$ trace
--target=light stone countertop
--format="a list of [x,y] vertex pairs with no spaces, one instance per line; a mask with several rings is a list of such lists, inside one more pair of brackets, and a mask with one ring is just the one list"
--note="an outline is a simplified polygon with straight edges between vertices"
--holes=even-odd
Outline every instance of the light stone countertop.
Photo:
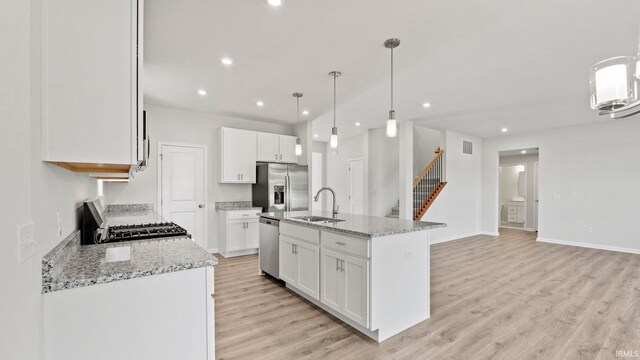
[[331,218],[332,214],[328,212],[308,211],[297,211],[295,212],[271,212],[258,214],[262,217],[278,220],[282,222],[305,226],[322,230],[332,231],[350,235],[372,238],[418,231],[424,231],[439,228],[446,227],[446,224],[432,222],[416,221],[401,219],[350,214],[339,214],[335,217],[344,221],[332,223],[314,222],[309,222],[304,220],[294,219],[294,217],[305,216],[319,216]]
[[[43,258],[43,271],[42,289],[43,293],[149,276],[190,269],[217,265],[217,259],[187,237],[164,238],[80,246],[80,230],[66,239]],[[124,250],[129,255],[129,259],[125,260],[109,262],[106,257],[108,249]]]
[[216,210],[226,211],[245,210],[254,210],[262,211],[262,207],[256,207],[252,205],[251,201],[224,201],[220,202],[216,202],[215,205]]

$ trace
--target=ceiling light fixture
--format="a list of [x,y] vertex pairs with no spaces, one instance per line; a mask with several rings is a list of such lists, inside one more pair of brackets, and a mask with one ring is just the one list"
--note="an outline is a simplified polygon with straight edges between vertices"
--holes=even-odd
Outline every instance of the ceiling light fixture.
[[301,156],[302,154],[302,149],[301,140],[299,136],[300,132],[300,116],[299,103],[299,99],[304,95],[301,93],[296,93],[298,92],[292,94],[296,98],[297,108],[297,135],[295,149],[295,155],[297,156]]
[[208,92],[206,90],[202,89],[201,89],[197,91],[199,95],[204,96],[208,94]]
[[385,47],[391,49],[391,103],[391,108],[389,112],[389,117],[386,123],[386,133],[387,137],[395,137],[397,134],[397,121],[395,117],[395,113],[393,105],[393,69],[393,52],[394,48],[398,47],[400,43],[400,39],[392,38],[385,41],[384,44]]
[[306,116],[307,115],[309,115],[309,111],[307,110],[303,110],[302,114]]
[[431,104],[429,102],[426,102],[421,105],[425,108],[427,108],[431,107]]
[[507,128],[503,128],[502,127],[501,132],[506,132],[509,130]]
[[221,59],[221,61],[223,64],[228,66],[233,64],[233,60],[231,58],[225,57]]
[[312,135],[315,137],[313,138],[317,138],[320,136],[317,134]]
[[608,59],[600,62],[590,67],[591,108],[599,111],[599,115],[609,115],[613,118],[623,118],[640,113],[640,96],[639,92],[640,82],[640,42],[639,40],[637,56],[621,56]]
[[267,3],[272,6],[277,7],[281,5],[282,4],[282,0],[267,0]]
[[521,154],[525,154],[528,152],[526,150],[522,150],[521,153]]
[[359,126],[362,124],[360,122],[356,122],[355,125],[355,126]]
[[264,102],[260,101],[257,101],[256,104],[259,108],[260,107],[264,106]]
[[328,74],[333,77],[334,89],[333,95],[334,94],[333,100],[334,104],[333,119],[333,125],[330,140],[330,147],[334,149],[338,147],[338,136],[336,124],[336,81],[337,77],[341,76],[341,72],[337,71],[333,71]]

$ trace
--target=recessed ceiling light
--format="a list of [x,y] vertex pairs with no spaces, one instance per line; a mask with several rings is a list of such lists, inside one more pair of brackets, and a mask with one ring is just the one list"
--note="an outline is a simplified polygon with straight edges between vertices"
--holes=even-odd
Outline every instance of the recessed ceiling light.
[[264,103],[262,101],[258,101],[257,100],[256,105],[260,107],[264,106]]
[[428,102],[426,102],[421,105],[425,108],[428,108],[432,105]]
[[506,132],[509,130],[507,128],[503,128],[502,127],[501,132]]
[[355,126],[359,126],[362,124],[360,122],[356,122],[355,125]]
[[207,91],[203,89],[201,89],[197,91],[199,95],[203,96],[207,95]]
[[317,138],[320,136],[317,134],[312,135],[315,137],[313,138]]
[[232,59],[227,57],[223,57],[221,60],[221,61],[223,64],[228,66],[233,64],[233,60]]
[[307,110],[303,110],[302,114],[305,115],[309,115],[309,111]]
[[267,0],[267,3],[272,6],[276,7],[281,5],[282,4],[282,0]]
[[521,153],[521,154],[525,154],[528,152],[526,150],[522,150]]

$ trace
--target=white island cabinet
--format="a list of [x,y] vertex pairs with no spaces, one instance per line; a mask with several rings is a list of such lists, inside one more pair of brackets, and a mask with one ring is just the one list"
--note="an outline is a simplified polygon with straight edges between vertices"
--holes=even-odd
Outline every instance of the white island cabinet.
[[[280,277],[289,288],[373,339],[380,342],[430,317],[430,276],[429,229],[444,226],[443,224],[415,222],[404,220],[394,220],[346,214],[339,214],[343,221],[336,223],[317,223],[287,219],[286,212],[280,223]],[[361,230],[367,226],[373,230],[369,232]],[[376,227],[378,220],[381,225]]]

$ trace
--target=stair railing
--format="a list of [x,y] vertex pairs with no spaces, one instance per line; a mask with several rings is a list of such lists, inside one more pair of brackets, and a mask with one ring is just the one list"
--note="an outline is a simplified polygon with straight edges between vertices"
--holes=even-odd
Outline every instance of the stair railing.
[[436,155],[430,163],[414,181],[413,186],[413,215],[414,220],[419,220],[430,205],[429,200],[441,190],[444,182],[444,169],[443,165],[444,157],[443,158],[444,151],[439,148],[435,152]]

